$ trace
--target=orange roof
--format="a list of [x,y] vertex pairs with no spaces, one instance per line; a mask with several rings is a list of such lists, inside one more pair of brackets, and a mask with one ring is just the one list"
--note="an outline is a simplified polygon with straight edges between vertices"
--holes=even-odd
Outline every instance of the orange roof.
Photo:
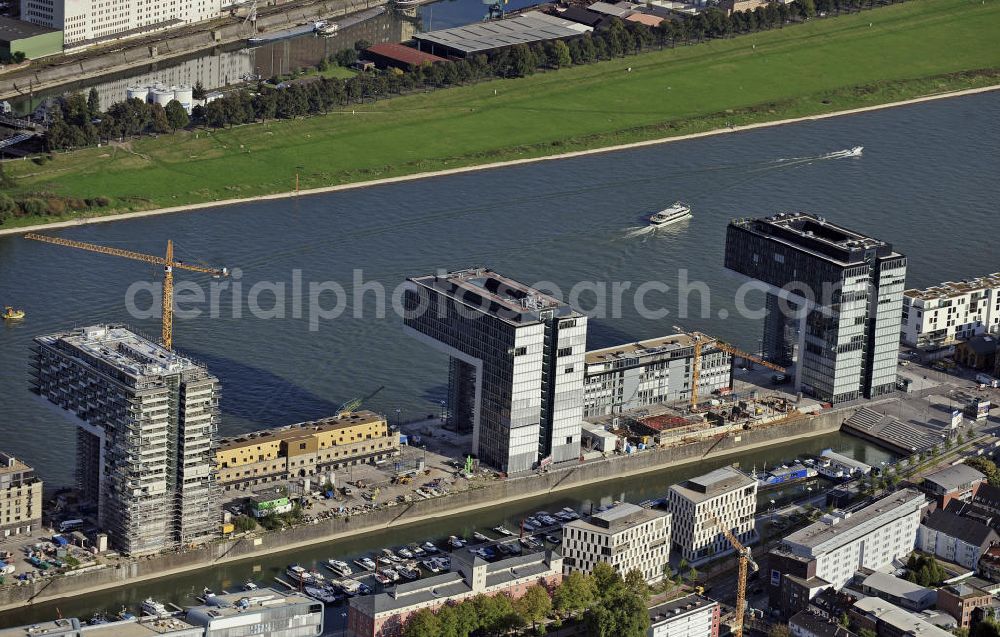
[[625,18],[625,20],[641,23],[651,27],[656,27],[665,19],[654,15],[639,13],[633,13]]

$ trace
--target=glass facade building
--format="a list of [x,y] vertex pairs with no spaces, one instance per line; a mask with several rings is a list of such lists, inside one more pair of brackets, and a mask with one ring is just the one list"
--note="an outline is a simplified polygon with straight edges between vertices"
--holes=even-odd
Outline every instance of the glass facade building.
[[577,459],[580,448],[587,319],[563,302],[483,267],[444,274],[408,279],[403,298],[405,331],[450,356],[448,423],[454,430],[473,433],[472,451],[484,463],[508,473],[524,472],[545,464]]
[[728,225],[724,265],[729,269],[763,283],[767,290],[766,315],[762,346],[764,356],[777,363],[790,366],[794,359],[796,388],[823,400],[836,404],[863,397],[871,398],[895,391],[906,265],[906,259],[887,243],[833,224],[820,217],[800,212],[759,219],[736,219]]

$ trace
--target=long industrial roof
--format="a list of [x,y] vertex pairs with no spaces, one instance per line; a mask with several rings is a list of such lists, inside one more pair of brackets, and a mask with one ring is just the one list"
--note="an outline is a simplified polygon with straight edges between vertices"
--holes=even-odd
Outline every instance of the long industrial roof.
[[417,34],[413,38],[420,43],[427,42],[465,53],[477,53],[515,45],[576,36],[594,30],[588,26],[535,11],[522,14],[512,18]]

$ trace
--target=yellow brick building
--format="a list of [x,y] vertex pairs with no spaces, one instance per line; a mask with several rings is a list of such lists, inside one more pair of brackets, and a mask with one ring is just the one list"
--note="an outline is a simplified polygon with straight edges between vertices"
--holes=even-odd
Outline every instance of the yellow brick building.
[[16,535],[26,535],[37,531],[41,526],[43,496],[42,492],[43,482],[35,477],[33,468],[10,455],[0,453],[0,539]]
[[307,477],[348,466],[377,462],[399,454],[399,434],[390,430],[385,418],[368,410],[283,427],[255,432],[221,441],[216,455],[218,476],[216,481],[225,490],[253,486],[300,477]]

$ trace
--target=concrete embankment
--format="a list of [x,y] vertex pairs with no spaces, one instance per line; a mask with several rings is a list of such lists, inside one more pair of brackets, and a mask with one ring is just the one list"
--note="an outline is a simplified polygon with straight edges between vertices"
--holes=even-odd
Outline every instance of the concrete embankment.
[[79,574],[70,574],[0,589],[0,611],[73,595],[78,595],[266,554],[289,550],[363,533],[455,514],[601,482],[736,453],[836,431],[853,412],[852,408],[799,417],[769,427],[745,432],[718,440],[712,439],[676,447],[647,451],[631,456],[619,456],[535,475],[494,482],[480,488],[457,493],[444,497],[381,509],[363,516],[329,519],[280,532],[217,542],[192,550],[154,556]]
[[[77,56],[66,55],[63,62],[45,64],[7,75],[0,75],[0,99],[6,99],[66,83],[132,69],[166,59],[208,50],[214,47],[241,41],[253,34],[252,27],[239,18],[228,22],[216,22],[200,28],[194,27],[183,28],[174,36],[168,32],[153,41],[148,38],[133,42],[124,41],[103,53],[83,52]],[[274,31],[288,28],[320,18],[333,18],[388,4],[388,0],[324,0],[317,2],[297,3],[266,14],[263,8],[256,23],[259,30]]]

